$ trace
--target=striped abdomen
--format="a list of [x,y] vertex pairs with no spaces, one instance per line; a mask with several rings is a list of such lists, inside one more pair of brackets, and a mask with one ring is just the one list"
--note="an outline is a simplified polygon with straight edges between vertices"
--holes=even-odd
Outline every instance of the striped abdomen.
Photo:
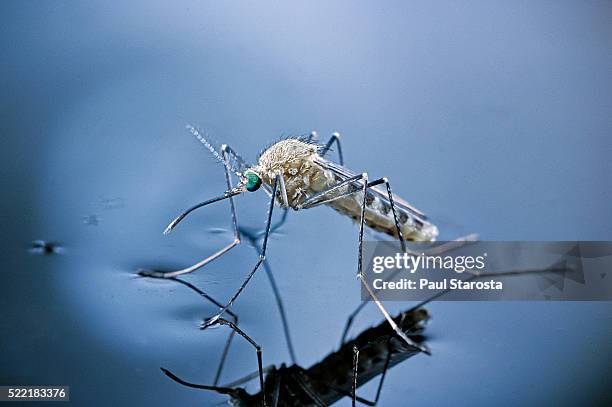
[[[381,199],[378,195],[368,190],[366,197],[366,204],[365,223],[368,227],[391,236],[398,237],[393,214],[390,203],[386,200]],[[426,221],[419,219],[404,209],[395,205],[396,212],[401,230],[404,239],[410,241],[435,241],[438,234],[438,230],[436,226]],[[359,192],[352,195],[331,201],[328,205],[337,211],[352,218],[356,221],[359,221],[361,214],[361,208],[363,197],[363,192]]]
[[[398,236],[393,214],[386,190],[376,191],[368,189],[366,196],[365,224],[372,229],[396,237]],[[438,234],[438,228],[426,220],[415,214],[396,202],[395,207],[402,235],[407,241],[435,241]],[[327,205],[358,222],[360,218],[364,192],[360,191],[347,196],[330,201]],[[311,182],[309,186],[312,193],[316,193],[337,184],[344,180],[330,171],[319,167],[314,178],[320,182]],[[340,195],[363,184],[353,186],[348,186],[336,192]]]

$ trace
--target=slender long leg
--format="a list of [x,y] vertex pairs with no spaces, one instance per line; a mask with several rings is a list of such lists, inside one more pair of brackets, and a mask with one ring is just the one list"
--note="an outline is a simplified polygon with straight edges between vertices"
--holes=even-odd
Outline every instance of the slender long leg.
[[400,243],[402,251],[406,251],[405,241],[401,230],[394,200],[393,195],[390,184],[386,178],[383,178],[384,182],[386,186],[388,197],[393,215],[396,229]]
[[365,223],[366,200],[368,184],[367,181],[367,174],[364,174],[363,197],[361,208],[358,254],[358,271],[357,275],[370,296],[389,323],[396,334],[408,345],[418,349],[426,353],[430,353],[427,348],[411,340],[398,326],[385,308],[367,282],[363,273],[363,238]]
[[358,401],[363,404],[370,406],[374,406],[378,403],[384,382],[389,366],[391,358],[390,342],[393,336],[390,336],[387,340],[387,354],[385,362],[377,388],[374,401],[370,401],[357,396],[356,392],[357,386],[358,364],[360,352],[356,345],[353,348],[353,380],[351,392],[346,392],[342,389],[319,381],[318,382],[326,387],[346,396],[351,397],[353,405]]
[[[296,364],[297,362],[289,328],[289,324],[282,299],[271,268],[267,260],[264,259],[263,266],[271,286],[281,319],[283,330],[287,344],[287,349],[289,353],[292,363]],[[258,255],[261,255],[261,250],[257,245],[257,241],[265,234],[265,230],[257,235],[247,230],[240,229],[241,236],[249,241],[256,250]],[[287,214],[290,212],[285,208],[281,217],[281,219],[270,228],[270,234],[271,234],[284,224],[287,219]],[[225,346],[227,350],[229,347],[229,339]],[[222,305],[217,306],[222,307]]]
[[221,318],[217,319],[217,323],[228,326],[234,331],[244,338],[255,348],[257,356],[259,377],[260,381],[260,385],[262,396],[263,405],[266,406],[266,402],[264,380],[263,372],[262,349],[260,345],[259,345],[251,338],[244,332],[239,328],[232,322]]
[[[214,378],[213,385],[217,385],[219,383],[224,366],[228,356],[229,352],[235,333],[232,329],[229,334],[223,349],[219,365],[216,373]],[[234,322],[237,324],[237,321]]]
[[[390,184],[386,178],[380,178],[380,179],[367,183],[368,188],[376,186],[385,183],[393,216],[396,229],[401,246],[404,251],[406,250],[405,243],[401,230]],[[312,207],[327,203],[332,200],[358,192],[358,190],[348,191],[336,196],[334,196],[322,201],[316,201],[317,199],[330,193],[339,188],[337,184],[328,189],[319,193],[315,196],[308,198],[304,203],[304,208],[312,208]],[[343,332],[341,343],[344,343],[346,336],[355,317],[367,303],[360,303],[356,310],[349,316],[348,320]],[[342,185],[345,185],[363,178],[363,174],[345,181]]]
[[[308,198],[303,202],[302,207],[306,209],[325,204],[329,202],[358,192],[358,190],[352,190],[343,192],[337,195],[333,195],[323,200],[318,200],[343,186],[359,180],[363,179],[363,174],[346,180]],[[402,251],[406,251],[405,241],[401,229],[391,187],[388,178],[384,177],[368,183],[367,184],[367,189],[384,183],[386,185],[387,193],[394,220],[394,223]]]
[[[262,348],[251,338],[243,331],[232,322],[219,317],[216,323],[230,327],[233,331],[241,336],[251,344],[255,348],[257,356],[258,366],[258,372],[262,396],[263,405],[266,406],[265,389],[264,384],[263,367]],[[167,376],[181,384],[190,387],[208,390],[212,390],[224,394],[228,394],[230,395],[239,394],[239,390],[229,387],[212,386],[195,384],[186,381],[180,378],[165,368],[160,368]]]
[[360,302],[360,303],[356,308],[349,316],[345,324],[341,338],[340,345],[341,346],[345,343],[348,333],[356,317],[361,311],[365,306],[368,302]]
[[352,407],[356,407],[356,400],[357,378],[358,370],[359,350],[356,344],[353,348],[353,377],[351,393],[352,399]]
[[275,297],[275,298],[280,315],[284,333],[290,358],[293,364],[297,364],[297,360],[291,338],[288,321],[285,311],[284,307],[275,279],[267,261],[264,261],[264,269],[268,278]]
[[[398,220],[397,215],[392,198],[392,192],[389,184],[387,178],[382,178],[371,183],[368,182],[367,173],[350,178],[331,187],[305,200],[302,206],[306,208],[312,207],[328,201],[319,201],[319,199],[343,187],[357,181],[363,181],[362,191],[363,195],[361,209],[359,239],[358,266],[358,277],[381,312],[383,314],[399,337],[403,339],[407,344],[428,353],[428,350],[422,346],[409,339],[405,334],[396,324],[365,280],[362,272],[363,252],[363,237],[365,222],[365,217],[367,190],[370,187],[383,183],[387,184],[387,190],[391,197],[390,201],[393,211],[395,223],[402,247],[405,247]],[[346,195],[357,192],[357,190],[342,194]],[[345,335],[350,325],[345,330]],[[330,199],[337,199],[337,197],[333,197]]]
[[160,368],[163,373],[170,378],[180,384],[188,387],[214,391],[223,394],[233,395],[237,392],[234,388],[216,386],[202,385],[189,382],[186,381],[177,376],[169,370],[164,368]]
[[239,288],[231,298],[226,305],[222,307],[220,311],[214,316],[206,320],[202,325],[202,329],[205,329],[213,324],[232,306],[234,302],[242,292],[260,266],[264,262],[271,225],[272,216],[275,202],[275,197],[279,182],[279,175],[277,175],[272,189],[272,197],[270,201],[266,224],[266,231],[264,235],[261,253],[257,262],[254,268],[247,276]]
[[375,405],[378,403],[381,393],[384,382],[389,366],[391,358],[391,341],[392,337],[388,337],[390,338],[387,341],[387,356],[385,360],[385,363],[377,389],[375,399],[373,404]]
[[[233,338],[235,334],[235,331],[231,330],[226,341],[217,370],[213,383],[214,387],[218,384],[230,349]],[[210,302],[219,307],[222,307],[223,305],[203,291],[191,283],[181,279],[174,277],[171,279],[191,289]],[[232,318],[234,324],[238,325],[238,317],[235,313],[230,310],[226,311]]]
[[344,165],[344,163],[341,145],[340,139],[340,135],[338,132],[334,132],[327,143],[326,144],[321,150],[319,154],[323,157],[329,150],[332,144],[335,142],[338,150],[339,162],[340,165]]
[[428,348],[413,341],[400,329],[384,307],[365,279],[362,273],[359,273],[358,276],[366,290],[379,309],[383,315],[387,320],[391,326],[393,330],[406,344],[415,348],[427,354],[430,354],[430,350]]
[[[307,198],[302,205],[302,207],[312,207],[323,203],[326,201],[318,202],[321,198],[333,192],[338,190],[344,186],[355,182],[362,181],[362,185],[361,190],[363,194],[361,205],[359,237],[358,254],[358,271],[357,276],[361,281],[369,295],[375,303],[383,315],[387,320],[396,334],[407,344],[429,354],[429,351],[427,348],[413,341],[400,329],[377,297],[375,293],[369,286],[362,272],[363,268],[363,237],[365,226],[365,218],[367,191],[369,185],[367,173],[352,177],[333,186],[326,190]],[[380,179],[371,184],[388,182],[386,179]],[[349,192],[356,193],[359,189]],[[400,226],[396,222],[396,227]],[[349,193],[345,193],[347,196]]]
[[[264,260],[263,266],[271,286],[279,311],[289,354],[293,364],[297,363],[293,346],[290,335],[290,332],[288,322],[285,311],[283,302],[275,280],[274,276],[267,260]],[[253,235],[246,231],[242,231],[243,237],[247,239],[257,251],[260,256],[261,254],[260,248],[257,246],[257,242],[259,235]],[[271,232],[281,224],[283,223],[286,217],[287,211],[286,208],[280,223],[271,228]]]
[[[317,193],[305,199],[301,204],[297,206],[297,209],[307,209],[321,204],[326,203],[334,199],[337,199],[343,196],[349,195],[357,192],[359,189],[354,189],[340,194],[336,194],[336,196],[330,195],[333,192],[338,191],[343,187],[351,185],[355,182],[361,181],[365,178],[366,174],[364,173],[352,177],[338,183],[332,186],[327,189]],[[327,196],[328,196],[328,199],[322,201],[321,199]]]
[[[460,247],[470,242],[473,242],[477,240],[477,235],[472,234],[458,238],[452,241],[446,242],[433,248],[420,252],[430,255],[435,255],[444,253]],[[349,316],[345,325],[341,338],[340,345],[344,344],[349,331],[356,317],[368,303],[366,302],[361,302]],[[390,281],[401,270],[395,270],[389,277]],[[432,298],[428,300],[428,302],[440,296],[436,294]],[[409,253],[418,255],[420,253],[415,253],[409,250],[405,250]],[[379,291],[376,289],[375,293]]]
[[[281,227],[286,221],[286,220],[288,213],[288,209],[284,207],[283,212],[283,213],[280,220],[271,227],[270,231],[271,235],[273,233]],[[265,232],[266,231],[262,231],[261,233],[257,235],[257,238],[260,238]]]
[[[226,253],[240,243],[240,234],[237,222],[234,200],[232,195],[229,196],[230,205],[230,209],[234,234],[234,239],[232,242],[206,258],[188,267],[181,269],[169,272],[153,270],[148,270],[142,269],[138,271],[139,275],[147,277],[160,278],[170,278],[190,273],[202,267]],[[226,181],[229,192],[232,190],[232,183],[228,165],[224,165]],[[228,151],[233,151],[226,145],[224,145],[222,151],[225,162],[229,164]],[[185,216],[180,216],[168,226],[165,232],[166,233]]]
[[[363,185],[361,189],[363,194],[361,209],[359,239],[358,266],[358,277],[361,281],[369,295],[387,320],[397,335],[409,345],[414,347],[426,353],[430,353],[427,348],[414,342],[398,327],[377,297],[375,291],[368,285],[362,272],[363,252],[363,237],[365,222],[365,216],[367,192],[368,188],[384,183],[386,184],[390,203],[394,217],[395,225],[402,248],[405,252],[405,243],[399,225],[397,214],[390,185],[386,178],[379,179],[370,183],[368,181],[367,174],[364,173],[345,180],[335,185],[308,198],[302,203],[301,208],[309,208],[323,204],[338,198],[356,193],[359,189],[348,191],[344,191],[341,193],[322,200],[321,199],[346,185],[352,185],[354,182],[363,181]],[[360,305],[355,312],[350,316],[343,332],[342,343],[344,343],[345,338],[355,317],[364,307]]]
[[[461,247],[470,242],[477,241],[477,235],[471,234],[456,239],[452,241],[446,242],[430,249],[419,252],[421,253],[425,253],[429,255],[435,255],[444,253]],[[362,301],[348,317],[341,338],[340,345],[344,344],[349,331],[356,317],[368,303]],[[401,271],[396,269],[389,277],[390,280]],[[443,294],[436,294],[429,299],[428,302],[442,295]],[[406,252],[417,255],[420,254],[405,249]],[[378,292],[378,289],[373,292]]]
[[283,205],[286,209],[289,205],[284,177],[282,173],[279,173],[278,175],[280,190],[281,197],[283,202]]

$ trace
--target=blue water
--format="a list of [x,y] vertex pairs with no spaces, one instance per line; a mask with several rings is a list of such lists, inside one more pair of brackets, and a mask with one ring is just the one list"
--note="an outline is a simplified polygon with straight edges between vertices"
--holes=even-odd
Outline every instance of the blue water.
[[[347,166],[375,177],[388,176],[395,191],[426,212],[439,224],[443,240],[474,232],[490,240],[612,240],[612,162],[612,54],[610,50],[612,6],[610,2],[439,2],[259,4],[132,2],[125,4],[3,1],[0,10],[0,131],[2,143],[2,282],[0,286],[0,384],[69,384],[74,405],[208,405],[226,400],[221,396],[182,387],[164,377],[157,368],[164,366],[192,381],[211,383],[227,330],[198,331],[198,323],[217,309],[174,282],[138,279],[134,272],[139,266],[185,266],[231,241],[230,235],[210,232],[230,225],[227,204],[218,204],[196,213],[170,236],[161,236],[165,226],[182,208],[225,191],[222,169],[183,128],[191,122],[251,160],[272,140],[317,129],[322,138],[340,130]],[[610,386],[612,306],[608,303],[448,303],[432,304],[428,343],[434,355],[415,357],[394,368],[387,378],[380,405],[575,405],[603,400]],[[300,364],[307,367],[337,347],[346,315],[359,303],[360,291],[355,279],[357,227],[325,207],[291,214],[287,223],[270,241],[268,257],[283,295]],[[258,273],[234,307],[244,329],[264,347],[264,364],[289,362],[276,307],[264,275]],[[246,244],[187,279],[221,301],[227,300],[258,258]],[[265,221],[266,197],[261,193],[237,198],[239,223],[260,228]],[[257,369],[255,355],[245,342],[236,341],[223,381],[228,381]],[[65,252],[50,256],[31,255],[26,248],[34,238],[61,242]],[[381,315],[370,305],[353,332],[379,322]],[[405,303],[389,303],[394,312],[409,306]],[[359,390],[373,397],[373,385]]]

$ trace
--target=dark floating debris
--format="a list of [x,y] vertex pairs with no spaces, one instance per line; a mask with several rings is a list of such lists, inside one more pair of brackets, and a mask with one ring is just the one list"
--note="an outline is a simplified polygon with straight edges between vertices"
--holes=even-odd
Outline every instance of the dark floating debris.
[[35,254],[44,255],[61,254],[65,249],[57,242],[51,242],[43,240],[33,240],[30,246],[29,252]]

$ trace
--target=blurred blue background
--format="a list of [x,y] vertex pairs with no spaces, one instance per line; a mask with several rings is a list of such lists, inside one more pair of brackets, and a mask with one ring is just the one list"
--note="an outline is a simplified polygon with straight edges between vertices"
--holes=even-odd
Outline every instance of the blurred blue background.
[[[183,128],[191,122],[253,161],[260,150],[279,137],[318,131],[323,140],[333,131],[341,131],[347,166],[375,177],[389,176],[395,191],[424,211],[440,226],[442,240],[475,231],[489,240],[612,240],[612,51],[612,3],[587,1],[365,2],[252,3],[248,2],[25,2],[4,0],[0,5],[0,125],[2,165],[0,324],[0,384],[70,384],[73,405],[208,405],[226,400],[221,396],[182,387],[162,376],[161,365],[194,382],[211,383],[227,330],[199,331],[197,326],[216,309],[176,282],[135,278],[138,266],[189,265],[230,241],[229,234],[211,234],[211,228],[230,228],[227,204],[218,204],[195,214],[168,237],[160,234],[170,219],[187,206],[224,191],[223,170]],[[429,305],[433,318],[428,329],[432,357],[417,356],[394,368],[387,378],[380,405],[571,405],[600,402],[610,395],[612,314],[611,303],[448,303]],[[355,279],[357,227],[325,207],[291,214],[287,224],[270,242],[268,257],[284,296],[300,365],[308,367],[336,348],[346,316],[360,301],[359,285]],[[264,347],[264,364],[289,362],[276,309],[265,276],[258,273],[234,308],[241,318],[241,327]],[[256,261],[254,249],[244,245],[187,279],[224,302]],[[265,220],[266,195],[255,194],[238,198],[240,224],[260,228]],[[255,353],[237,339],[223,381],[239,377],[256,369]],[[52,257],[28,254],[28,243],[36,238],[61,242],[66,252]],[[381,315],[370,305],[353,332],[379,322]],[[362,396],[374,396],[371,384],[360,390]],[[393,312],[409,306],[405,303],[389,303]]]

